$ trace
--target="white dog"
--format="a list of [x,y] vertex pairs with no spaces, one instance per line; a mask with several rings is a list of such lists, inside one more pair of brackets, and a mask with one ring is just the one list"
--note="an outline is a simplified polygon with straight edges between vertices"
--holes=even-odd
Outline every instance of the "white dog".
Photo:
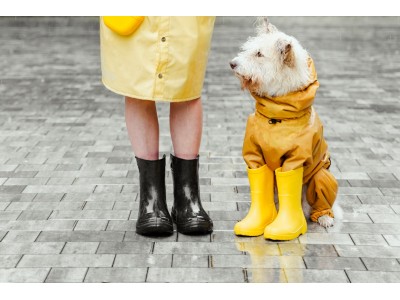
[[[306,192],[307,197],[303,197],[303,210],[307,216],[324,227],[329,227],[333,225],[334,219],[333,205],[335,200],[338,187],[336,180],[328,170],[330,163],[329,153],[322,132],[322,124],[312,105],[316,91],[319,85],[313,62],[309,54],[300,44],[297,39],[282,32],[264,18],[262,25],[258,27],[257,35],[248,39],[241,48],[241,52],[230,63],[231,68],[240,80],[242,89],[248,90],[256,101],[256,113],[249,117],[244,144],[244,158],[249,168],[257,168],[267,163],[272,170],[279,168],[289,170],[304,166],[304,172],[303,183],[307,185]],[[335,208],[336,218],[341,214],[340,208]],[[282,149],[290,143],[292,148]],[[284,140],[289,134],[291,139]],[[289,131],[285,123],[291,126]]]

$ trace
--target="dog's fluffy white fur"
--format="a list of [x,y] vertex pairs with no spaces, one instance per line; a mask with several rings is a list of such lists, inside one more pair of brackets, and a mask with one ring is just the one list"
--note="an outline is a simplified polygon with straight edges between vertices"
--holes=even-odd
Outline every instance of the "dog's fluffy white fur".
[[254,37],[250,37],[241,47],[241,52],[230,63],[236,65],[234,71],[241,81],[242,88],[246,88],[260,96],[266,95],[273,96],[281,96],[296,90],[308,83],[310,76],[310,72],[307,61],[309,54],[300,44],[295,38],[280,31],[265,18],[263,24],[258,27],[258,35]]
[[[280,31],[265,18],[262,18],[255,37],[251,37],[242,45],[240,53],[230,63],[236,75],[241,81],[242,89],[246,89],[260,96],[281,96],[298,90],[309,83],[310,77],[310,71],[308,65],[308,60],[309,54],[301,45],[297,39]],[[329,216],[325,215],[318,218],[318,223],[324,227],[331,227],[334,223],[334,219]],[[305,216],[309,218],[311,209],[306,200],[304,192],[303,197],[302,205]],[[342,218],[342,210],[335,202],[333,209],[336,218]]]

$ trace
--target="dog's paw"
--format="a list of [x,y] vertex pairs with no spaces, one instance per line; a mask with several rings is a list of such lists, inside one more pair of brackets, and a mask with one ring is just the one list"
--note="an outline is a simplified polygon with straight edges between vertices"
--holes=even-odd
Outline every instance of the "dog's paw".
[[321,226],[326,227],[324,228],[330,227],[334,225],[334,218],[331,217],[327,215],[324,215],[318,218],[318,222]]

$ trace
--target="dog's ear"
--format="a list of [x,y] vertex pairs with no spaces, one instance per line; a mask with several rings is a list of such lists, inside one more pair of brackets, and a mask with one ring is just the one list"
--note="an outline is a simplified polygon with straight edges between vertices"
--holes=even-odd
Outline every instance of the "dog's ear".
[[266,17],[262,17],[258,19],[260,19],[262,24],[261,25],[259,28],[259,33],[269,33],[276,32],[277,30],[277,29],[274,25],[270,23],[268,18]]
[[286,40],[278,40],[277,45],[278,50],[279,54],[281,57],[281,62],[289,67],[294,67],[295,63],[294,51],[293,51],[291,42]]

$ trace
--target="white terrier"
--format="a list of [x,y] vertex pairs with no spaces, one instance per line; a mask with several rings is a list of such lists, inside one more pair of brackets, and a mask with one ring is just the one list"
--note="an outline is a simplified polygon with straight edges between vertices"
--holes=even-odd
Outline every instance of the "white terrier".
[[[267,163],[272,171],[280,167],[286,171],[304,166],[303,184],[305,184],[307,197],[303,197],[303,210],[307,217],[325,227],[333,226],[334,221],[333,204],[335,200],[338,186],[336,181],[332,174],[327,170],[330,165],[329,153],[322,132],[322,125],[317,114],[312,106],[316,90],[319,86],[313,62],[309,54],[300,44],[297,39],[282,32],[264,18],[262,25],[258,27],[257,35],[248,39],[241,48],[241,52],[230,63],[231,68],[240,80],[242,89],[248,90],[256,101],[256,112],[249,117],[243,151],[244,158],[249,168],[257,168]],[[341,213],[340,208],[334,207],[338,217]],[[290,149],[284,149],[288,144],[292,145]],[[247,142],[257,146],[247,146]],[[259,118],[264,118],[265,123]]]

